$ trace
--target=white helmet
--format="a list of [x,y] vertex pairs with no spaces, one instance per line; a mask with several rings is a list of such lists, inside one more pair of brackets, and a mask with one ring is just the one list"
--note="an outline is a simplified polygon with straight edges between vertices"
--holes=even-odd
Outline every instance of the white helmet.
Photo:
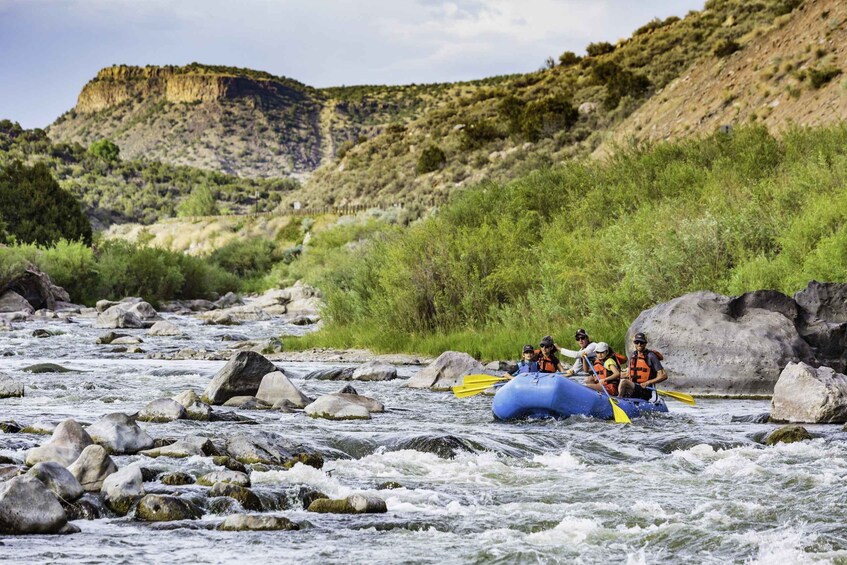
[[595,352],[601,353],[610,351],[609,350],[609,345],[605,342],[600,342],[596,344],[595,348]]

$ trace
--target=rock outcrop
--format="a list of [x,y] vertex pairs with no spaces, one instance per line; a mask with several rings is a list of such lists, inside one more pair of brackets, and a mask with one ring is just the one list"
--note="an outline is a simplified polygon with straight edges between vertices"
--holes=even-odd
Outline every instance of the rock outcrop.
[[279,370],[271,362],[260,354],[250,351],[243,351],[236,354],[213,378],[204,391],[203,397],[213,404],[221,404],[230,398],[237,396],[255,396],[258,390],[263,377],[268,374]]
[[448,351],[441,354],[436,360],[409,379],[405,386],[416,388],[430,388],[434,390],[448,390],[452,387],[461,384],[464,376],[483,372],[484,368],[481,363],[466,353]]
[[627,344],[636,332],[645,332],[650,340],[649,347],[661,351],[665,356],[663,363],[669,374],[668,388],[699,394],[734,395],[770,395],[784,368],[790,363],[803,362],[813,366],[830,366],[840,372],[847,363],[847,304],[841,301],[847,290],[847,285],[812,281],[807,288],[791,298],[775,291],[756,291],[737,297],[729,297],[706,291],[688,294],[643,312],[628,329]]
[[840,423],[847,422],[847,376],[835,372],[832,368],[826,367],[815,368],[803,363],[790,363],[783,371],[775,386],[772,399],[771,416],[772,421],[798,423]]
[[9,312],[20,311],[17,307],[24,307],[28,313],[43,309],[55,311],[58,303],[70,303],[70,297],[64,289],[53,284],[48,275],[42,272],[33,265],[29,265],[22,273],[8,282],[0,286],[0,312]]

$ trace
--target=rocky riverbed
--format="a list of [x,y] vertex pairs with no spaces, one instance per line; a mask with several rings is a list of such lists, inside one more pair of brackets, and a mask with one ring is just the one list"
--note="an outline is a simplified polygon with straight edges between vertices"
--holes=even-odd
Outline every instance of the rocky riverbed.
[[[155,313],[177,330],[161,333],[145,328],[97,328],[97,315],[32,316],[0,334],[0,372],[6,375],[11,394],[0,401],[0,550],[4,563],[151,561],[220,563],[244,560],[267,561],[272,554],[286,560],[417,562],[547,561],[576,562],[838,562],[847,559],[847,538],[843,533],[847,436],[840,425],[812,425],[784,430],[766,420],[772,405],[766,400],[701,399],[695,408],[674,402],[670,414],[640,419],[630,427],[582,418],[559,421],[495,422],[486,395],[464,399],[407,384],[429,380],[423,368],[429,360],[403,357],[377,359],[362,351],[287,353],[274,340],[311,329],[278,315],[228,326],[209,324],[194,312]],[[13,535],[25,514],[29,535]],[[808,370],[798,367],[792,378],[808,379]],[[127,334],[106,344],[108,332]],[[442,368],[435,380],[453,377]]]

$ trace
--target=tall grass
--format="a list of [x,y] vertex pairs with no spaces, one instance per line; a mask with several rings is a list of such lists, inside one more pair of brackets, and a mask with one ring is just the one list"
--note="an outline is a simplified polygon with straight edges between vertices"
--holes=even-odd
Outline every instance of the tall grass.
[[642,310],[685,293],[705,289],[734,294],[767,287],[791,294],[813,279],[847,282],[847,126],[820,129],[793,129],[777,139],[761,127],[740,128],[732,134],[639,148],[622,148],[606,162],[575,162],[536,172],[508,184],[487,183],[464,192],[432,218],[366,245],[325,279],[328,323],[321,333],[299,340],[298,345],[366,346],[379,351],[413,351],[430,355],[457,348],[487,359],[516,355],[521,344],[551,333],[566,346],[577,327],[586,327],[593,336],[621,347],[627,328]]

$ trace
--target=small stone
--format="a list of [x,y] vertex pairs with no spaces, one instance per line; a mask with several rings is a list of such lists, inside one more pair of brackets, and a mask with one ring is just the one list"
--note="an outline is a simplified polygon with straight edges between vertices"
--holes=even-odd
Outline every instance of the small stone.
[[175,496],[151,494],[147,494],[139,501],[136,512],[138,519],[145,521],[170,521],[192,519],[199,519],[202,515],[202,510],[192,503],[188,501]]
[[195,483],[195,478],[185,472],[172,472],[162,476],[160,480],[162,484],[173,486],[181,486]]
[[216,456],[211,459],[215,465],[222,466],[228,469],[235,471],[241,472],[246,474],[247,470],[243,464],[228,456]]
[[233,484],[244,487],[250,487],[250,480],[247,473],[229,470],[225,471],[214,471],[200,476],[197,480],[197,484],[204,486],[211,486],[217,483],[224,483]]
[[187,419],[187,414],[185,408],[177,402],[169,398],[162,398],[153,401],[146,405],[139,414],[137,419],[142,421],[153,422],[168,422],[179,419]]
[[313,501],[308,507],[308,511],[320,513],[359,514],[362,513],[383,513],[387,512],[385,501],[377,497],[360,495],[351,495],[344,499],[318,499]]
[[237,500],[245,510],[258,511],[262,510],[261,500],[249,489],[241,486],[227,483],[216,483],[208,492],[208,497],[220,497],[224,496]]
[[275,516],[237,515],[233,515],[227,517],[218,529],[226,531],[258,531],[281,530],[299,530],[300,526],[287,518]]
[[781,443],[791,443],[813,439],[807,430],[803,426],[795,425],[787,425],[776,429],[768,434],[764,441],[766,445],[771,446]]

